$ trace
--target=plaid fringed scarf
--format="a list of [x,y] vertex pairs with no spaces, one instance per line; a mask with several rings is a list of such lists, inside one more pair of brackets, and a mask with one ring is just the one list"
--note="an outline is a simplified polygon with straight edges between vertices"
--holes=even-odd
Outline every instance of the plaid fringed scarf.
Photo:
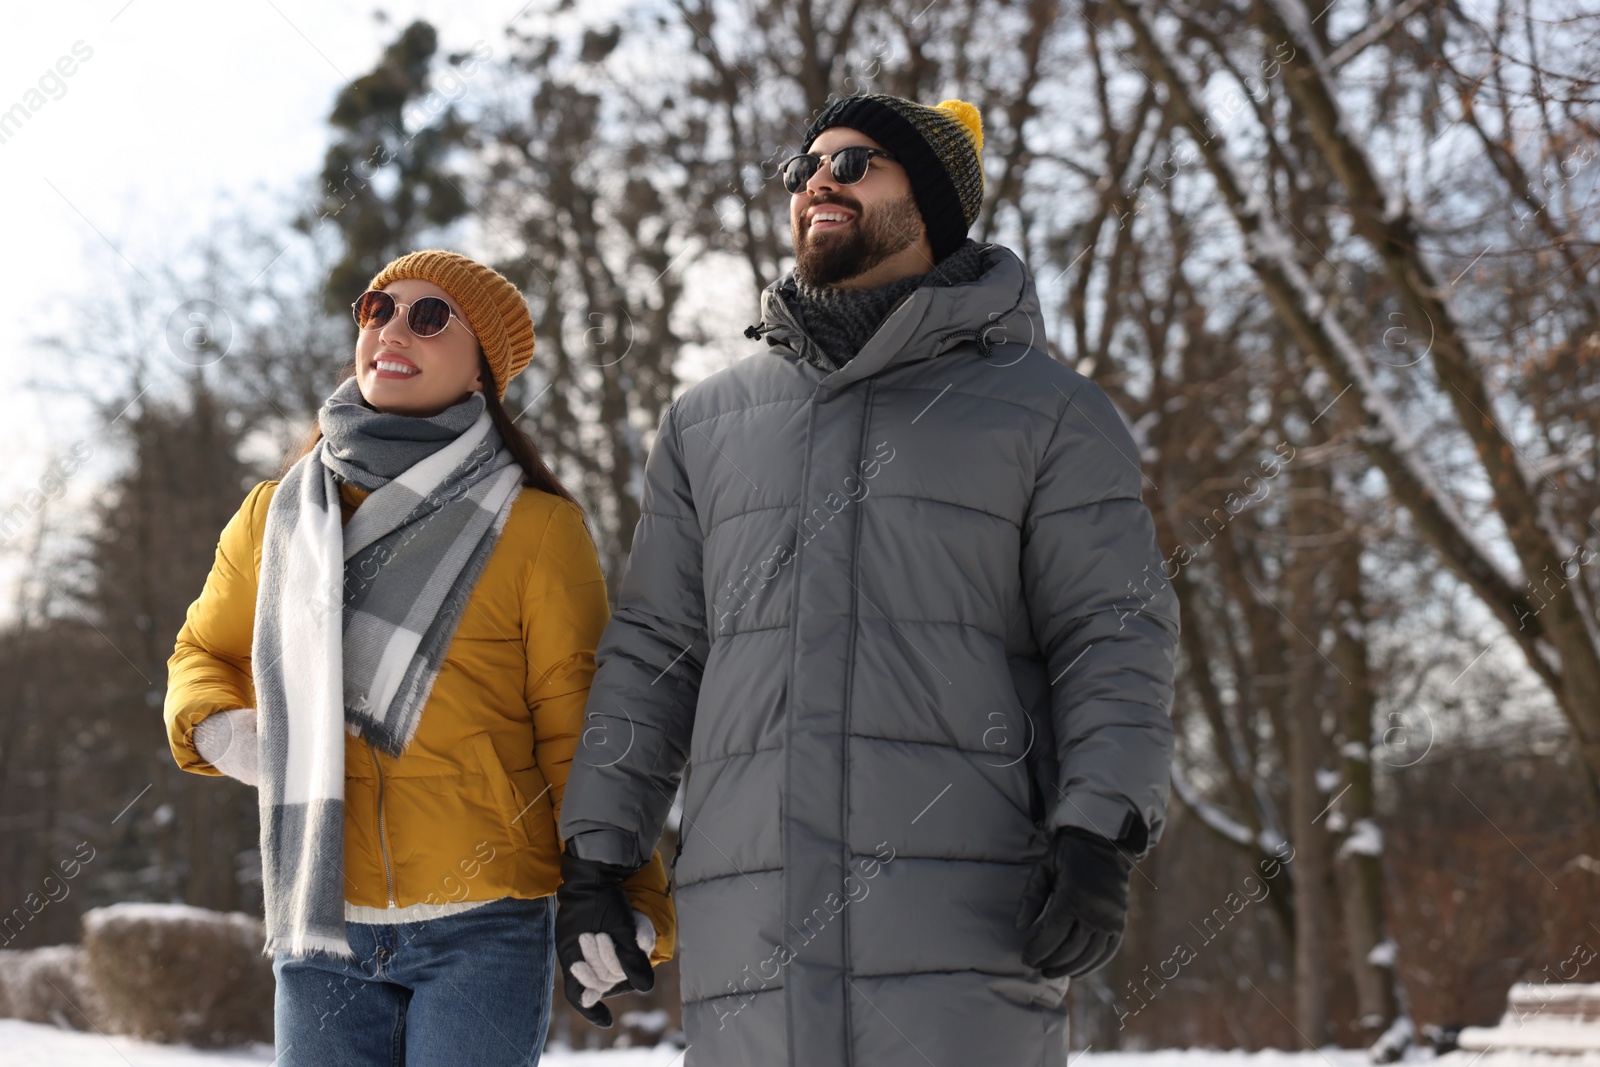
[[[381,413],[365,405],[353,378],[340,386],[318,414],[324,438],[285,475],[270,505],[264,534],[253,647],[253,669],[260,728],[260,808],[267,953],[300,956],[318,952],[349,958],[344,922],[343,863],[344,749],[347,733],[360,735],[386,754],[399,755],[412,738],[450,640],[517,495],[522,473],[495,430],[479,393],[428,419]],[[341,526],[339,479],[371,491],[346,526]]]

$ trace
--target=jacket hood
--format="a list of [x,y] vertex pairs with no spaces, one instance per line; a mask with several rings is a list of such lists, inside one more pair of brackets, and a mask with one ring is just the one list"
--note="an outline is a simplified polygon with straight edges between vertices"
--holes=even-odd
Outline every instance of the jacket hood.
[[[823,384],[832,389],[873,375],[886,368],[938,357],[961,343],[973,342],[987,355],[1004,343],[1044,349],[1046,335],[1032,275],[1018,256],[1008,248],[993,244],[985,246],[986,270],[976,281],[949,286],[921,286],[894,308],[857,355],[844,367],[829,374]],[[793,272],[767,286],[761,297],[761,322],[745,332],[752,337],[762,337],[786,354],[825,367],[815,343],[800,325],[790,303],[796,294]]]

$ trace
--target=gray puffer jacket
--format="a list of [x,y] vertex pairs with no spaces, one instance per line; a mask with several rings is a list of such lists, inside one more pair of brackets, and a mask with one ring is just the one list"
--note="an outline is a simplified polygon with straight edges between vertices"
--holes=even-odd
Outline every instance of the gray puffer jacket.
[[1101,389],[1048,356],[1032,279],[1014,253],[990,245],[987,272],[974,283],[915,291],[844,368],[830,372],[773,284],[762,298],[769,348],[693,386],[670,408],[648,459],[642,516],[588,702],[585,734],[567,784],[561,831],[578,856],[641,863],[655,844],[688,764],[676,888],[688,1061],[698,1067],[1061,1064],[1066,1060],[1064,980],[1049,981],[1023,963],[1014,919],[1025,878],[1052,828],[1069,826],[1157,841],[1167,804],[1177,608],[1144,503],[1134,442]]

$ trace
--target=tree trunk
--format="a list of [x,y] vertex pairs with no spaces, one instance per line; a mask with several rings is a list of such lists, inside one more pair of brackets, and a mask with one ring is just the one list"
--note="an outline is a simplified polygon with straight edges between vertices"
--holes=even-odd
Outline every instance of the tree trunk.
[[[1365,601],[1361,585],[1359,542],[1352,539],[1341,546],[1338,570],[1340,624],[1337,628],[1335,659],[1352,684],[1344,706],[1343,768],[1346,785],[1335,809],[1346,818],[1357,843],[1347,836],[1338,853],[1337,869],[1346,946],[1357,999],[1357,1030],[1366,1045],[1376,1040],[1399,1014],[1396,986],[1395,945],[1389,940],[1384,917],[1382,838],[1366,831],[1367,824],[1375,828],[1375,796],[1371,754],[1376,698],[1367,654]],[[1375,853],[1361,844],[1372,839],[1380,845]]]
[[[1293,645],[1286,664],[1291,676],[1286,708],[1290,732],[1290,800],[1291,838],[1295,846],[1292,868],[1295,893],[1295,1023],[1303,1038],[1318,1048],[1328,1039],[1326,977],[1329,972],[1327,946],[1326,914],[1329,907],[1327,854],[1316,822],[1324,803],[1316,781],[1323,750],[1319,701],[1321,655],[1303,641]],[[1289,625],[1296,626],[1293,620],[1314,618],[1317,560],[1299,549],[1289,564],[1289,600],[1284,610]],[[1290,539],[1303,546],[1313,533],[1313,509],[1308,498],[1310,472],[1302,466],[1291,472],[1294,497],[1288,502]],[[1312,635],[1306,641],[1314,641],[1320,627],[1304,626]]]

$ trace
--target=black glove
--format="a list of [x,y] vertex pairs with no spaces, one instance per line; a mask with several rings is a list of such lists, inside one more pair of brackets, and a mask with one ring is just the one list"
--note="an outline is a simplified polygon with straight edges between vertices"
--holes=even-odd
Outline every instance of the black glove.
[[1120,946],[1126,924],[1132,861],[1107,838],[1070,826],[1057,831],[1043,857],[1029,874],[1016,918],[1016,929],[1032,931],[1023,953],[1024,962],[1041,970],[1046,978],[1082,977],[1109,962]]
[[[598,1027],[612,1026],[612,1012],[591,993],[587,1005],[585,995],[597,973],[622,974],[622,979],[599,995],[608,996],[630,991],[647,992],[653,988],[653,973],[646,944],[654,944],[653,928],[646,937],[647,920],[641,925],[623,889],[623,883],[634,871],[628,867],[586,860],[564,852],[561,862],[562,883],[557,892],[556,952],[564,973],[564,994],[575,1009]],[[586,984],[574,972],[579,968],[592,981]]]

